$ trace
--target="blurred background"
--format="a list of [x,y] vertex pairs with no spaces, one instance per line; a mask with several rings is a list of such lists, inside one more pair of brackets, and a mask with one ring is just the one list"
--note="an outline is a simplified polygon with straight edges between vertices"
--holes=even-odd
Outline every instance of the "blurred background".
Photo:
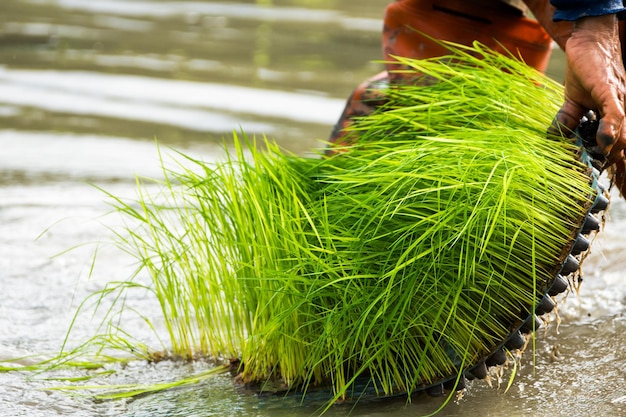
[[[236,131],[273,137],[286,149],[302,155],[323,144],[354,86],[381,69],[380,33],[386,0],[172,1],[148,0],[1,0],[0,5],[0,295],[0,359],[58,352],[77,304],[92,291],[101,289],[111,280],[126,278],[133,265],[110,247],[99,248],[97,273],[92,271],[93,243],[105,241],[110,223],[102,217],[110,210],[106,196],[93,185],[119,196],[133,196],[136,175],[157,178],[162,176],[156,142],[165,150],[178,150],[210,161],[220,156],[222,144]],[[471,384],[464,397],[453,401],[440,415],[447,416],[481,414],[485,416],[586,415],[626,415],[625,333],[626,207],[616,195],[602,233],[584,265],[586,277],[579,297],[573,293],[559,309],[562,324],[538,335],[535,354],[527,353],[509,393],[494,379],[492,388],[483,382]],[[126,402],[101,404],[47,390],[56,384],[28,374],[0,373],[0,416],[225,416],[306,416],[313,411],[294,403],[261,399],[235,390],[230,379],[218,379],[195,389],[173,391]],[[420,397],[407,407],[403,399],[354,409],[352,416],[414,416],[436,409],[442,401]],[[153,368],[141,363],[127,373],[129,381],[170,377],[192,373],[191,365],[166,363]],[[77,322],[70,344],[92,336],[97,322]],[[547,73],[562,80],[562,54],[557,50]],[[138,296],[137,307],[148,310],[156,306]],[[351,410],[338,407],[328,415],[347,415]]]
[[356,83],[377,71],[380,66],[372,61],[381,58],[379,38],[384,1],[325,0],[234,2],[214,2],[99,0],[18,1],[5,0],[0,7],[2,30],[0,37],[1,86],[0,99],[3,128],[24,132],[57,132],[82,136],[89,135],[151,141],[155,136],[163,143],[184,146],[219,142],[241,127],[249,134],[262,133],[281,139],[293,150],[300,152],[326,138],[347,96]]

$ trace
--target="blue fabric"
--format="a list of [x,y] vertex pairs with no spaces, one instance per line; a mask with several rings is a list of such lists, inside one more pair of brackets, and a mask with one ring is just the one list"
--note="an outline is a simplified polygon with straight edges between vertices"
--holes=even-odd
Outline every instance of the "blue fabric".
[[573,21],[583,17],[592,16],[596,16],[608,14],[614,14],[626,11],[623,0],[550,0],[551,4],[556,7],[556,11],[554,15],[554,20],[559,21],[564,20],[569,21]]

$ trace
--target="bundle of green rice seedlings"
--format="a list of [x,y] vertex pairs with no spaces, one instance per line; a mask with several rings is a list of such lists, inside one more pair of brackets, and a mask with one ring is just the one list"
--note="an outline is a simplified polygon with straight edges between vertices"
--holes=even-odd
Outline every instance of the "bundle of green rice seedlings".
[[606,208],[602,190],[579,145],[564,137],[546,137],[546,131],[563,95],[562,87],[521,63],[477,46],[467,49],[452,47],[450,57],[421,61],[399,58],[418,82],[389,88],[389,104],[376,114],[362,118],[353,128],[360,139],[333,156],[320,158],[289,155],[268,139],[262,142],[237,138],[225,161],[215,165],[187,158],[195,166],[169,173],[162,195],[155,201],[142,191],[138,202],[117,201],[119,211],[135,221],[123,243],[126,250],[138,257],[152,278],[152,289],[160,302],[171,345],[170,354],[187,358],[206,356],[237,359],[242,380],[251,384],[274,380],[306,394],[316,387],[332,387],[331,402],[358,395],[362,380],[380,396],[440,388],[445,381],[457,389],[465,376],[484,376],[484,367],[506,361],[507,351],[521,347],[520,335],[535,328],[535,315],[553,308],[549,296],[563,291],[578,269],[577,254],[587,248],[578,237],[598,228],[592,214]]

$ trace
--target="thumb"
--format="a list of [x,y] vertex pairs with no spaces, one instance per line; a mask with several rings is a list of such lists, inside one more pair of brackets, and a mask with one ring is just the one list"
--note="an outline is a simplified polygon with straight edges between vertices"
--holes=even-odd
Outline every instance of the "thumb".
[[583,116],[588,110],[568,100],[566,100],[557,114],[548,130],[548,135],[554,135],[572,137],[576,128],[577,128]]

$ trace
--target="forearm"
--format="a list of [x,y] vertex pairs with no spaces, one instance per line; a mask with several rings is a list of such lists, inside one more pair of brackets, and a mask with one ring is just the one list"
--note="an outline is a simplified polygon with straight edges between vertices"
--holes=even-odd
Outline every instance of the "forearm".
[[550,0],[550,2],[556,9],[554,15],[554,20],[559,21],[563,20],[568,21],[575,21],[584,17],[598,16],[610,14],[615,14],[621,12],[626,11],[622,0]]
[[549,34],[554,41],[558,44],[561,49],[565,50],[565,44],[571,33],[573,25],[572,22],[564,21],[555,22],[553,19],[555,12],[555,7],[551,4],[549,0],[524,0],[524,2],[533,15]]
[[624,7],[622,0],[524,0],[525,3],[535,17],[562,49],[565,49],[565,44],[572,32],[575,21],[585,17],[614,14],[626,11],[626,7]]

